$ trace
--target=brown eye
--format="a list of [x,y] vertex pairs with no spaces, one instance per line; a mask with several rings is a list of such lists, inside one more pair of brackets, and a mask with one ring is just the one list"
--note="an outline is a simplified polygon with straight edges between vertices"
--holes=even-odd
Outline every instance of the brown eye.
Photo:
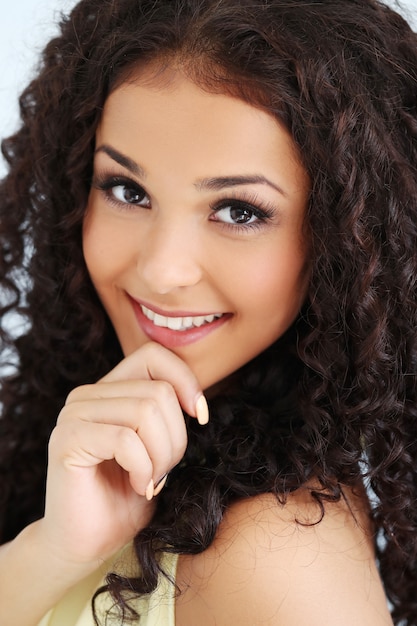
[[146,207],[150,207],[150,202],[148,196],[142,188],[138,186],[133,186],[126,184],[120,184],[112,187],[111,190],[111,194],[113,195],[114,199],[121,203],[141,206]]
[[237,208],[231,208],[229,213],[231,221],[235,223],[242,224],[250,223],[255,216],[253,211],[247,208],[239,207]]
[[228,224],[235,225],[249,225],[261,220],[266,217],[259,210],[247,203],[235,201],[228,201],[215,209],[215,220]]

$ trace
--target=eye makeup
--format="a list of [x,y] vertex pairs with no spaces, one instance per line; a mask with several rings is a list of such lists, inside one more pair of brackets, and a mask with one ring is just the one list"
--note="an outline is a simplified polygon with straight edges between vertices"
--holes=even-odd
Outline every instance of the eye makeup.
[[[223,190],[224,197],[208,204],[211,214],[208,221],[217,223],[223,228],[239,232],[250,232],[255,229],[260,229],[266,226],[268,222],[276,222],[280,212],[276,206],[259,198],[257,193],[250,193],[245,189],[239,193],[235,189],[231,195],[226,195],[227,189]],[[117,209],[123,211],[129,211],[139,208],[151,209],[152,205],[150,197],[143,186],[130,177],[104,171],[95,175],[92,182],[92,187],[103,193],[105,201]]]

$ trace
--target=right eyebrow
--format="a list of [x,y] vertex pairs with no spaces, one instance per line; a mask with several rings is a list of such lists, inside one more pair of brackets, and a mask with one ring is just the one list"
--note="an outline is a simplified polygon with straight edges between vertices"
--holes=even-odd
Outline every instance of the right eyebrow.
[[123,167],[127,169],[132,173],[137,176],[143,179],[146,178],[146,174],[142,167],[136,163],[133,159],[121,153],[117,150],[106,144],[99,146],[95,151],[96,154],[102,152],[106,154],[113,160]]

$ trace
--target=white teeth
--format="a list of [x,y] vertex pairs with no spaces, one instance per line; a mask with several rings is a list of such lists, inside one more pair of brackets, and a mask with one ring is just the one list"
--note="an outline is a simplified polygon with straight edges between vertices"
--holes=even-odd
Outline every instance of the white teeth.
[[142,307],[143,312],[145,313],[146,317],[152,321],[154,321],[155,317],[156,314],[153,311],[149,309],[145,309],[145,307]]
[[195,327],[200,327],[205,324],[213,322],[216,319],[220,318],[223,314],[212,314],[205,316],[172,317],[162,316],[142,305],[141,306],[143,314],[157,326],[168,328],[172,330],[181,331],[188,330]]
[[194,323],[193,321],[194,326],[199,327],[203,325],[206,321],[206,318],[203,316],[198,316],[194,318]]
[[169,329],[174,330],[180,330],[182,326],[182,320],[181,316],[176,318],[166,318],[167,320],[167,325]]
[[156,314],[154,315],[153,323],[157,326],[163,327],[167,326],[167,321],[166,317]]

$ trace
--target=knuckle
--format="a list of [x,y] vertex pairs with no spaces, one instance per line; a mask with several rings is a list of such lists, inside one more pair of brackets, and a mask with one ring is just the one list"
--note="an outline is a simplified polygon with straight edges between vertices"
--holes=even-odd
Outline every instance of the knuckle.
[[55,448],[59,442],[60,438],[60,432],[61,428],[57,426],[52,430],[50,437],[49,438],[48,447],[50,450]]
[[161,355],[165,351],[163,347],[159,344],[155,342],[148,342],[143,346],[142,350],[145,355],[149,356],[153,356],[153,355],[157,356]]
[[88,393],[92,386],[93,385],[83,385],[73,389],[68,395],[65,402],[65,405],[68,405],[78,401]]
[[171,402],[177,399],[174,389],[171,384],[166,381],[155,381],[155,385],[157,392],[158,397],[164,402]]
[[131,445],[136,443],[137,433],[130,428],[126,427],[122,427],[118,429],[117,435],[118,445],[122,447],[130,447]]
[[149,397],[142,399],[138,399],[137,404],[137,409],[145,416],[152,419],[157,417],[156,416],[160,414],[160,409],[158,401],[155,398]]
[[187,436],[185,428],[183,430],[177,431],[174,434],[170,442],[170,466],[172,467],[179,463],[182,459],[185,453],[187,446]]
[[59,413],[57,418],[56,425],[62,425],[62,423],[66,422],[71,419],[72,419],[73,415],[73,406],[72,406],[65,404]]
[[186,449],[187,442],[186,441],[183,441],[179,442],[173,443],[172,450],[172,464],[175,465],[182,459],[185,453]]
[[71,423],[57,423],[57,424],[50,434],[48,445],[48,454],[50,458],[52,457],[56,458],[62,456],[64,452],[71,444],[75,438],[78,438],[78,429]]

